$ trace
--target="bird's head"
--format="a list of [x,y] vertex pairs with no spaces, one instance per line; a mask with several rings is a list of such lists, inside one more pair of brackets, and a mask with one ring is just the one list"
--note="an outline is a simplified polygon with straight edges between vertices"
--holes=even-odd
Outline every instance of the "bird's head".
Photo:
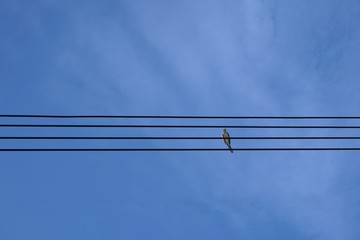
[[227,129],[225,128],[223,129],[224,133]]

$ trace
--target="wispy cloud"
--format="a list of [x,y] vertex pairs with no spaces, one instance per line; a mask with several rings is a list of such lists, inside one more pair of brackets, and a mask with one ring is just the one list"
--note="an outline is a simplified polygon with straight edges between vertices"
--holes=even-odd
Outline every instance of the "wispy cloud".
[[[37,46],[40,52],[27,48],[17,35],[9,35],[1,51],[11,56],[4,47],[17,46],[30,52],[17,52],[20,66],[30,64],[34,53],[42,55],[27,73],[42,72],[31,75],[33,80],[22,84],[40,86],[50,109],[64,110],[68,113],[82,112],[123,114],[228,115],[358,115],[358,91],[360,32],[358,26],[360,5],[354,0],[343,3],[334,0],[302,1],[292,2],[251,0],[222,2],[216,1],[143,1],[139,0],[108,5],[92,2],[70,5],[69,1],[55,6],[53,1],[39,1],[37,7],[25,8],[20,2],[7,4],[7,8],[22,16],[26,28],[19,33],[32,33],[29,46]],[[224,153],[200,154],[157,154],[152,160],[170,160],[166,164],[120,165],[126,177],[119,179],[125,182],[130,179],[137,188],[123,190],[136,199],[123,201],[131,208],[127,213],[135,212],[150,219],[157,213],[167,216],[167,211],[174,211],[179,219],[186,220],[186,216],[192,216],[207,226],[214,226],[221,223],[224,229],[244,238],[263,239],[270,236],[279,239],[358,239],[359,193],[356,189],[359,179],[357,156],[353,153],[250,153],[236,152],[232,155]],[[219,130],[171,130],[167,132],[152,129],[141,131],[124,131],[120,134],[165,135],[169,134],[221,136]],[[289,134],[284,132],[232,130],[230,134],[239,135]],[[34,87],[20,91],[29,93],[35,103],[42,102],[41,91]],[[156,175],[162,169],[169,176],[168,171],[179,176],[170,178],[175,187]],[[255,146],[261,142],[233,141],[235,147]],[[221,141],[196,143],[201,146],[224,147]],[[126,174],[128,169],[141,169],[142,179]],[[14,70],[6,70],[14,79],[13,87],[20,82]],[[150,178],[164,188],[163,192],[145,181]],[[319,134],[313,131],[293,131],[294,135]],[[14,102],[23,109],[24,103],[12,97]],[[111,184],[116,181],[117,172],[112,172]],[[2,95],[4,102],[9,99],[8,95]],[[288,124],[284,120],[271,123]],[[285,143],[292,146],[305,143]],[[253,121],[244,121],[239,124],[254,123]],[[184,145],[192,146],[193,142],[185,142]],[[173,217],[172,228],[177,224]],[[332,134],[328,130],[320,134]],[[176,143],[160,143],[169,146]],[[122,143],[127,146],[136,143]],[[159,146],[152,141],[151,146]]]

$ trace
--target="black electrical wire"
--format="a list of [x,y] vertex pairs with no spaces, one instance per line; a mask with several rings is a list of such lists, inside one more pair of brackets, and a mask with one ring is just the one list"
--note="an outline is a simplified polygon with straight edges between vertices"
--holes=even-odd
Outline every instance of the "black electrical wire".
[[[0,152],[145,152],[152,151],[150,152],[159,151],[169,151],[173,152],[178,151],[230,151],[226,148],[1,148]],[[233,148],[234,151],[294,151],[360,151],[360,148],[351,147],[353,148]]]
[[305,129],[303,128],[330,129],[356,129],[360,128],[360,126],[324,126],[326,125],[320,126],[314,125],[310,126],[302,125],[246,125],[123,125],[119,124],[113,125],[109,124],[105,125],[99,124],[0,124],[0,127],[9,127],[13,128],[16,127],[39,128],[44,128],[42,127],[51,128],[230,128],[284,128],[282,129],[298,128]]
[[192,116],[186,115],[188,116],[170,115],[167,116],[163,115],[105,115],[55,115],[19,114],[1,114],[0,118],[124,118],[151,119],[149,118],[156,119],[214,119],[360,119],[360,116]]
[[[32,136],[0,136],[0,140],[209,140],[222,139],[222,137],[133,137],[127,136],[123,137],[113,136],[115,137],[107,136],[96,136],[98,137],[90,136]],[[296,137],[298,136],[292,137],[276,136],[272,137],[271,136],[267,137],[231,137],[231,139],[250,140],[359,140],[360,137],[354,137],[330,136],[326,136]]]

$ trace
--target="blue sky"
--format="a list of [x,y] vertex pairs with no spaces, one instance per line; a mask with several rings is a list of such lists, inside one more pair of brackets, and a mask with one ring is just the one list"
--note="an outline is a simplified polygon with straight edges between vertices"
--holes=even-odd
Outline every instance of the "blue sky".
[[[148,115],[278,115],[291,116],[314,115],[359,115],[360,63],[360,3],[356,0],[327,0],[279,1],[243,0],[216,1],[212,0],[156,1],[58,1],[50,0],[26,1],[15,0],[0,2],[0,114],[69,114]],[[307,152],[275,153],[244,152],[188,153],[0,153],[0,240],[41,239],[312,239],[360,239],[360,171],[359,154],[355,152]],[[184,130],[164,129],[111,130],[79,129],[0,129],[0,135],[51,135],[219,136],[221,129]],[[19,142],[1,141],[3,147],[225,147],[221,141],[149,142],[102,141],[82,142],[57,141]],[[261,121],[137,120],[38,120],[2,119],[1,123],[99,123],[230,124],[287,124],[286,120]],[[284,135],[360,135],[356,130],[250,130],[228,129],[233,136]],[[282,146],[359,146],[354,142],[339,141],[325,142],[269,142],[233,140],[233,147]],[[355,121],[292,121],[291,124],[360,124]]]

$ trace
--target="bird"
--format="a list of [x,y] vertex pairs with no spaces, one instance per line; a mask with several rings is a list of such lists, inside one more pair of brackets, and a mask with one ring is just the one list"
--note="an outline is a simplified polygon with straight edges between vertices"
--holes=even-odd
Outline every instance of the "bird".
[[221,134],[222,137],[224,142],[228,147],[230,149],[231,153],[233,153],[233,149],[231,147],[230,142],[231,144],[230,136],[226,129],[227,128],[224,128]]

